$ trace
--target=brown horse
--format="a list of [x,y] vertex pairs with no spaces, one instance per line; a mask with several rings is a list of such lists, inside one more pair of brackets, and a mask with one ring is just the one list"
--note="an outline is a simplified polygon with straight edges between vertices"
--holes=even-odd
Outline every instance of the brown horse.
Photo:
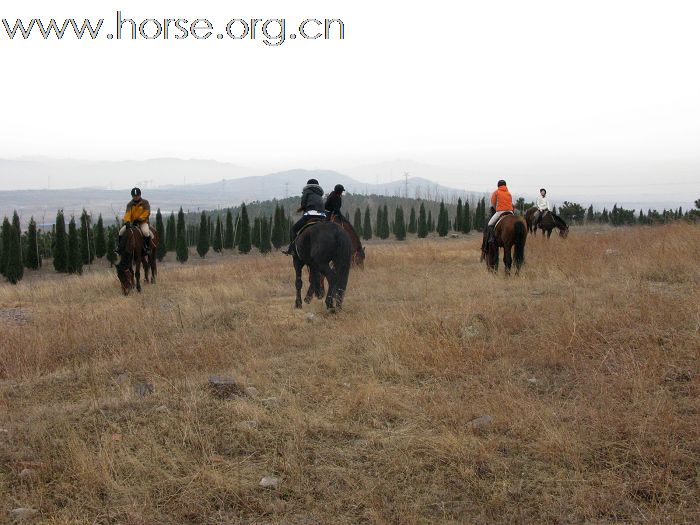
[[[486,244],[486,248],[482,255],[481,259],[486,261],[487,267],[495,273],[498,269],[499,259],[499,248],[504,248],[504,262],[506,275],[510,273],[514,257],[516,268],[516,275],[524,263],[525,254],[524,250],[527,236],[527,223],[523,217],[510,214],[502,217],[498,222],[495,229],[495,241]],[[514,247],[514,254],[510,253]]]
[[[135,286],[138,292],[141,293],[140,271],[143,263],[144,269],[144,279],[146,283],[155,284],[157,272],[157,260],[156,253],[159,241],[157,232],[151,227],[151,238],[150,255],[144,256],[143,251],[144,239],[139,227],[128,227],[121,240],[120,247],[120,252],[121,258],[117,266],[117,273],[124,295],[128,295],[130,290]],[[149,271],[150,269],[151,275],[149,281]]]
[[536,212],[539,210],[535,207],[527,209],[525,216],[527,223],[529,232],[535,234],[536,234],[538,228],[542,230],[542,234],[549,239],[554,228],[558,228],[560,237],[565,238],[568,236],[569,228],[565,221],[551,211],[546,213],[535,226],[535,222]]

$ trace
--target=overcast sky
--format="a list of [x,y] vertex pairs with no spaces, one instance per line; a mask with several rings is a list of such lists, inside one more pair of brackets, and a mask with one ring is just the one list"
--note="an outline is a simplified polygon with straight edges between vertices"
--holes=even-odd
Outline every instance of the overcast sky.
[[[106,18],[102,33],[114,32],[116,10],[138,21],[148,18],[208,18],[219,32],[230,18],[287,18],[287,33],[298,33],[297,24],[305,18],[341,18],[345,24],[345,41],[290,40],[277,47],[266,47],[261,40],[118,40],[78,41],[73,37],[10,41],[0,26],[0,53],[2,109],[0,120],[0,159],[31,155],[98,160],[117,160],[168,157],[214,159],[267,170],[300,167],[342,169],[401,157],[464,171],[474,184],[488,187],[499,174],[536,185],[547,183],[595,192],[612,183],[643,187],[645,192],[660,184],[683,184],[686,191],[700,194],[700,2],[671,0],[534,0],[401,2],[397,1],[148,1],[3,1],[0,16],[14,24],[14,18]],[[9,181],[0,173],[3,188],[22,187],[21,181]],[[438,181],[464,187],[458,179]]]

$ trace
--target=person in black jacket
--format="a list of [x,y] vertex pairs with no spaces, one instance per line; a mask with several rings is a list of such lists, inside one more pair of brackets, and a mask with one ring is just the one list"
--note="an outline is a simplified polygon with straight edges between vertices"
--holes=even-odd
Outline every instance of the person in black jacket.
[[334,191],[329,194],[326,200],[325,205],[325,209],[329,214],[337,216],[339,220],[343,220],[344,218],[341,211],[342,203],[342,193],[346,190],[340,183],[334,187]]
[[300,211],[304,214],[292,227],[290,233],[290,244],[287,250],[282,252],[287,255],[292,254],[296,237],[301,228],[312,218],[320,217],[325,219],[326,215],[324,209],[323,196],[324,192],[316,179],[309,179],[303,189],[300,208],[296,211]]

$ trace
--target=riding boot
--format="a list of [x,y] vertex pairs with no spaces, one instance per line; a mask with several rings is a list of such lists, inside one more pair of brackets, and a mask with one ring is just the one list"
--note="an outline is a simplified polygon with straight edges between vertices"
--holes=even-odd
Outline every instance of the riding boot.
[[150,255],[150,250],[151,238],[149,237],[145,237],[144,240],[143,253],[146,257]]
[[114,253],[120,256],[122,255],[121,244],[121,237],[117,237],[115,246]]
[[292,255],[294,252],[295,244],[295,240],[292,240],[289,245],[287,249],[282,251],[283,254],[288,255]]
[[488,232],[487,245],[491,243],[495,242],[495,226],[491,225],[490,225],[486,228],[488,228]]

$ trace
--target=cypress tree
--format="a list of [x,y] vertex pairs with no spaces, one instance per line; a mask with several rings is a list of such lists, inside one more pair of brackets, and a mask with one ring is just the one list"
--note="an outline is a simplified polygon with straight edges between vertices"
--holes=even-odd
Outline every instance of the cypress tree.
[[284,232],[286,224],[283,207],[280,205],[276,205],[272,222],[271,242],[275,249],[278,249],[284,245],[285,241],[285,234]]
[[177,220],[176,249],[176,257],[177,261],[183,264],[189,259],[189,250],[187,238],[187,227],[185,223],[185,219],[183,209],[179,209]]
[[463,205],[462,200],[460,197],[458,200],[457,206],[454,226],[454,230],[458,232],[463,232]]
[[64,215],[63,210],[59,210],[57,214],[55,228],[55,233],[53,253],[54,254],[53,263],[54,267],[57,272],[64,273],[68,271],[68,242],[66,232],[65,216]]
[[388,239],[391,233],[391,229],[389,223],[389,217],[387,204],[385,203],[383,207],[382,220],[382,239]]
[[371,221],[370,210],[367,204],[364,216],[363,233],[363,240],[370,240],[373,235]]
[[398,206],[395,211],[394,229],[394,233],[397,240],[401,241],[405,240],[406,236],[406,227],[404,217],[404,212],[402,207]]
[[425,205],[421,202],[419,210],[419,214],[417,228],[417,233],[419,238],[423,238],[427,237],[429,229],[427,216],[426,215]]
[[95,256],[99,259],[103,258],[106,254],[107,250],[107,243],[106,234],[104,226],[104,222],[101,214],[99,214],[97,223],[94,229],[95,251]]
[[165,256],[167,252],[167,246],[165,225],[164,224],[162,214],[159,207],[156,214],[156,231],[158,238],[158,243],[156,255],[158,261],[162,261]]
[[259,222],[260,226],[261,233],[260,238],[259,249],[261,253],[268,253],[272,250],[271,239],[271,222],[266,217],[262,217]]
[[197,252],[201,258],[204,258],[210,249],[209,222],[208,218],[204,210],[201,215],[199,237],[197,245]]
[[[8,281],[12,284],[16,284],[22,279],[24,272],[24,268],[22,260],[21,231],[19,224],[19,218],[16,212],[13,218],[13,222],[10,228],[9,242],[4,247],[3,252],[6,256],[6,265],[4,273]],[[15,221],[15,216],[18,219]]]
[[177,228],[175,216],[172,210],[166,225],[166,235],[163,241],[166,246],[166,252],[175,251],[177,247]]
[[586,220],[586,222],[593,222],[595,217],[593,207],[594,206],[590,205],[587,211]]
[[232,213],[230,207],[227,211],[225,232],[223,248],[226,249],[233,249],[234,245],[234,225]]
[[41,264],[41,257],[39,251],[39,244],[37,232],[37,226],[33,217],[29,221],[27,236],[27,254],[25,260],[25,264],[28,269],[36,270],[40,268]]
[[68,258],[67,269],[68,273],[74,273],[81,274],[82,272],[83,261],[81,253],[81,244],[75,218],[71,217],[68,229]]
[[447,212],[444,201],[440,201],[440,210],[438,214],[437,232],[440,237],[445,237],[450,228],[450,218]]
[[81,258],[83,265],[90,265],[94,259],[94,252],[92,244],[91,219],[86,210],[83,208],[80,218],[80,224],[79,237]]
[[221,253],[223,248],[223,238],[222,223],[221,218],[218,214],[217,217],[215,229],[213,242],[212,246],[214,251],[217,253]]
[[7,217],[4,217],[2,228],[2,250],[0,256],[0,274],[6,275],[12,240],[12,226]]
[[260,248],[261,230],[260,217],[256,217],[254,220],[251,236],[251,245],[257,248]]
[[353,222],[353,226],[358,235],[361,235],[363,231],[362,217],[362,213],[359,207],[357,207],[355,212],[354,215]]
[[377,237],[381,239],[382,237],[383,212],[382,206],[381,205],[377,207],[375,223],[375,233]]
[[416,216],[415,207],[412,207],[410,213],[409,224],[408,222],[407,232],[413,234],[417,233],[417,220]]
[[429,209],[428,212],[427,218],[428,230],[429,232],[433,232],[435,230],[432,215],[432,210]]
[[246,206],[244,202],[241,207],[239,224],[238,227],[240,230],[240,239],[238,244],[239,252],[242,254],[248,254],[251,250],[250,224]]
[[472,221],[470,207],[469,202],[465,202],[463,211],[462,228],[462,232],[466,234],[470,233],[472,226]]
[[[117,226],[108,228],[107,236],[107,240],[108,246],[113,247],[116,245],[116,240],[117,232],[116,230]],[[114,249],[108,249],[106,253],[106,258],[110,263],[110,267],[114,266],[117,261],[117,255]]]
[[19,238],[19,242],[20,250],[19,254],[20,260],[20,264],[23,268],[24,264],[24,260],[23,253],[21,238],[22,237],[21,230],[20,219],[18,214],[15,210],[13,214],[12,224],[13,232],[16,232]]

